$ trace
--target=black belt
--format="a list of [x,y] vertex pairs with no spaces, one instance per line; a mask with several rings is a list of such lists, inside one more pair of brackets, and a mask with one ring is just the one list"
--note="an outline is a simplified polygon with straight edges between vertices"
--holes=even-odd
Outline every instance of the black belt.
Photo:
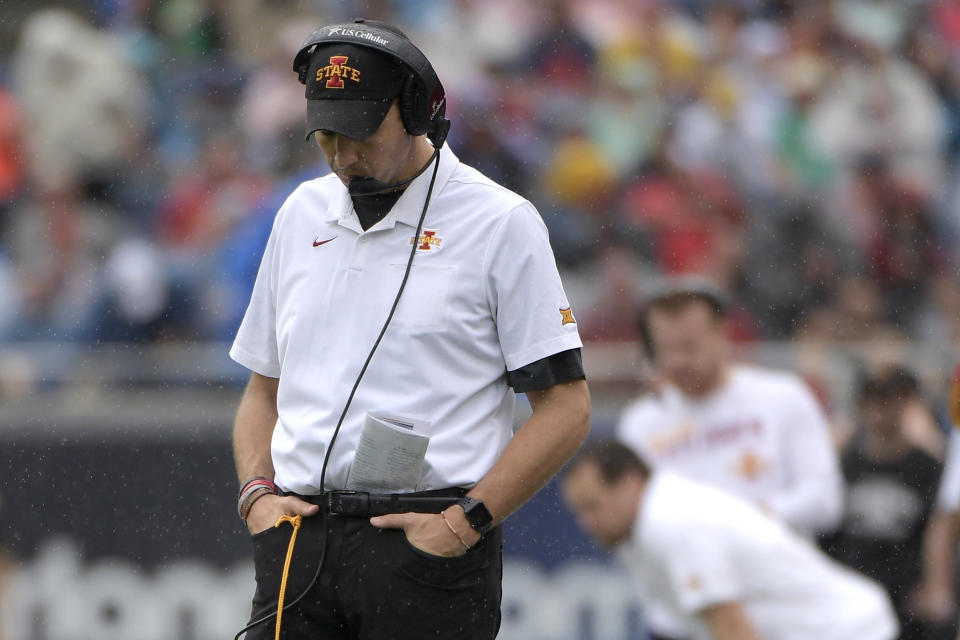
[[459,488],[428,491],[402,494],[381,494],[352,491],[332,491],[314,495],[295,495],[306,501],[319,506],[328,514],[350,517],[370,517],[395,513],[438,513],[455,504],[466,494],[467,490]]

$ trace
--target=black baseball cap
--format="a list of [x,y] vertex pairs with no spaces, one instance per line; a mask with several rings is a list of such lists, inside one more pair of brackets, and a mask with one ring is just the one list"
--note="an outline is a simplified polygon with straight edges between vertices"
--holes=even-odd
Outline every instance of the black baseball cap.
[[306,81],[305,95],[307,100],[306,137],[318,130],[327,130],[358,140],[366,139],[379,127],[392,103],[399,95],[408,74],[400,61],[381,51],[351,44],[332,43],[317,47],[311,56]]

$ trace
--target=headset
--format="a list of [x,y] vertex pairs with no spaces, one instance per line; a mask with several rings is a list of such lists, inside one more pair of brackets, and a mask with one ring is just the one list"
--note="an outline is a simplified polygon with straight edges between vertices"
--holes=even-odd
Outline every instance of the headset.
[[[432,66],[421,51],[398,29],[381,22],[359,19],[352,23],[324,26],[312,33],[296,55],[293,66],[301,83],[305,84],[311,57],[317,45],[333,42],[347,43],[377,49],[388,53],[408,67],[411,72],[404,84],[399,97],[399,108],[404,127],[410,135],[428,134],[434,149],[433,156],[417,173],[407,180],[389,185],[373,181],[376,185],[354,195],[369,195],[406,186],[433,164],[433,171],[414,237],[420,237],[439,168],[439,153],[449,131],[450,121],[445,118],[445,96],[443,88]],[[325,474],[333,447],[360,383],[393,318],[409,278],[418,243],[413,241],[403,277],[385,321],[356,378],[326,450],[321,472],[320,492],[324,492]],[[326,535],[325,528],[317,568],[307,587],[295,598],[283,606],[284,611],[291,608],[306,596],[318,580],[325,561]],[[249,623],[235,635],[236,640],[253,628],[276,617],[277,612],[273,611]]]
[[402,121],[407,132],[412,135],[428,134],[435,148],[441,148],[451,123],[445,117],[446,106],[445,91],[433,67],[425,56],[407,37],[403,32],[393,26],[379,21],[357,19],[353,22],[330,25],[319,28],[309,35],[294,58],[293,68],[302,84],[306,84],[309,65],[313,53],[318,46],[333,43],[343,43],[370,48],[384,52],[403,64],[410,71],[399,95],[399,109]]

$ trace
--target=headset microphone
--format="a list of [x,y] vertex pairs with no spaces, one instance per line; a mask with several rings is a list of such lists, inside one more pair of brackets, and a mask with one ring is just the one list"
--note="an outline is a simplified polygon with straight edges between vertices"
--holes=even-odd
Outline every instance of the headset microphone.
[[359,176],[351,178],[347,186],[349,193],[351,197],[362,197],[378,195],[389,192],[398,190],[407,186],[427,170],[436,159],[440,150],[435,150],[429,161],[413,175],[407,179],[396,183],[384,183],[370,176]]
[[429,161],[413,175],[405,180],[395,183],[384,183],[370,176],[363,176],[353,177],[347,186],[349,193],[351,197],[364,197],[378,195],[406,187],[427,170],[435,161],[450,129],[450,121],[443,117],[438,117],[432,124],[432,129],[429,135],[431,142],[435,149]]

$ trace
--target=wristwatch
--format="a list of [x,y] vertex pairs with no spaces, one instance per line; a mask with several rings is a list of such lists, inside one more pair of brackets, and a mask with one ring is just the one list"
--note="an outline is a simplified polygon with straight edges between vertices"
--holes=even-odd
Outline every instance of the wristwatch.
[[493,526],[493,517],[485,506],[481,500],[469,497],[463,497],[457,503],[463,508],[466,518],[473,529],[480,533],[481,535],[485,535]]

